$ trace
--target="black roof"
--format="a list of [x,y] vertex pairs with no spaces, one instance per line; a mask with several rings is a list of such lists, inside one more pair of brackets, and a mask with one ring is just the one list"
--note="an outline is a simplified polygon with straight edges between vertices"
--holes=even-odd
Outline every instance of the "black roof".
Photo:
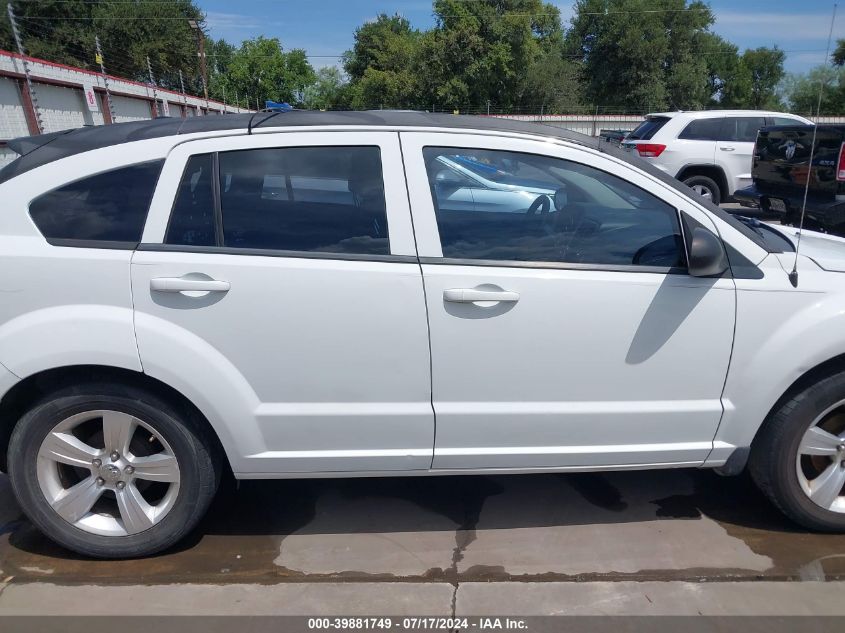
[[[561,139],[591,147],[629,163],[650,174],[687,196],[692,192],[688,187],[647,162],[634,157],[631,153],[620,150],[614,143],[552,125],[491,117],[405,111],[378,110],[374,111],[318,111],[294,110],[285,112],[262,112],[255,114],[215,115],[185,118],[163,118],[93,127],[86,127],[60,132],[14,139],[6,145],[21,156],[0,170],[0,184],[16,176],[53,161],[87,151],[128,142],[177,135],[226,130],[247,130],[251,123],[253,129],[262,127],[265,122],[271,127],[340,126],[428,127],[516,132]],[[755,232],[709,201],[703,199],[698,201],[713,213],[731,224],[767,251],[771,248]]]
[[164,118],[92,127],[86,127],[48,134],[19,138],[8,142],[7,146],[21,156],[0,171],[0,183],[35,168],[60,159],[87,151],[134,141],[178,135],[216,131],[239,130],[246,132],[252,119],[252,128],[269,127],[290,127],[350,125],[398,127],[435,127],[520,132],[559,138],[585,144],[597,145],[597,139],[555,126],[498,118],[409,111],[336,111],[330,112],[295,110],[287,112],[263,112],[256,114],[215,115],[185,118]]

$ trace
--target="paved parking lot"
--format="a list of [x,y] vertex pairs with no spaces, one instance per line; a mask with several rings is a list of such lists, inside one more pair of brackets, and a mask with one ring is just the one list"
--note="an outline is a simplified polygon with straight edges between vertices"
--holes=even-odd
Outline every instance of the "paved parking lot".
[[[580,591],[654,583],[715,583],[742,581],[845,581],[845,536],[813,534],[801,531],[776,512],[745,477],[724,479],[709,471],[685,470],[587,474],[245,482],[226,487],[195,534],[175,550],[146,560],[112,562],[84,560],[50,543],[18,514],[5,477],[0,482],[1,533],[0,568],[8,586],[0,598],[0,612],[24,608],[22,600],[38,613],[60,595],[55,586],[104,585],[205,586],[241,585],[288,586],[284,591],[297,592],[295,585],[323,586],[323,591],[355,591],[352,585],[409,610],[454,610],[457,588],[464,586],[467,596],[491,590],[496,582],[538,595],[539,585],[578,584]],[[487,596],[481,604],[501,604],[501,598]],[[827,582],[828,590],[843,591],[839,582]],[[50,591],[33,590],[41,584]],[[28,589],[15,593],[18,584]]]

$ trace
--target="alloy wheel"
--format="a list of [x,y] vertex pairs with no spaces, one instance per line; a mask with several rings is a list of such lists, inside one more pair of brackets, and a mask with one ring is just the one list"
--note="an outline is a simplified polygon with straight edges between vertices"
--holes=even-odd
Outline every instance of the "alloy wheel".
[[174,505],[179,492],[180,470],[176,456],[167,441],[146,422],[130,414],[112,410],[93,410],[74,415],[57,424],[43,440],[37,456],[37,477],[40,488],[50,506],[67,522],[86,532],[106,536],[126,536],[140,533],[162,521]]
[[797,460],[797,474],[802,489],[809,499],[822,508],[839,513],[845,513],[845,454],[845,400],[830,407],[815,419],[802,436],[798,449]]
[[706,185],[696,184],[691,186],[692,190],[698,195],[708,200],[712,200],[713,196],[713,192]]

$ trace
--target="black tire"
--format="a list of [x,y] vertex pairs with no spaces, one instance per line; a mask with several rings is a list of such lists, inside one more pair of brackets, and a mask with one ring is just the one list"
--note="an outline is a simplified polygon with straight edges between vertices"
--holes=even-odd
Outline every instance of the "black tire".
[[[120,559],[147,556],[171,547],[190,532],[204,515],[215,493],[220,480],[221,460],[205,427],[188,412],[184,412],[149,391],[130,386],[110,383],[87,383],[53,392],[43,399],[25,414],[15,426],[8,449],[8,469],[12,487],[24,513],[48,538],[73,551],[94,558]],[[83,530],[62,518],[49,504],[39,485],[36,464],[36,457],[43,440],[59,422],[77,413],[101,409],[114,410],[130,414],[143,420],[166,440],[172,449],[179,465],[179,491],[171,508],[160,522],[140,533],[121,536],[102,536]]]
[[839,373],[818,381],[784,402],[774,410],[764,424],[753,443],[749,460],[749,470],[756,484],[771,501],[786,515],[801,526],[812,530],[826,532],[845,532],[845,513],[834,512],[816,504],[804,492],[799,482],[797,458],[798,449],[803,435],[818,416],[838,402],[845,400],[845,373]]
[[683,183],[690,187],[699,186],[708,189],[711,193],[711,201],[717,205],[722,201],[723,195],[718,184],[709,177],[701,175],[694,175],[684,179]]

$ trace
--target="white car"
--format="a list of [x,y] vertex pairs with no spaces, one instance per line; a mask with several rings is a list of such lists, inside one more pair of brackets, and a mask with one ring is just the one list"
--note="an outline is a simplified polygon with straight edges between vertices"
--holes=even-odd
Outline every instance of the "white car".
[[621,145],[689,186],[698,194],[717,204],[730,198],[734,192],[751,184],[752,154],[758,131],[763,126],[782,125],[813,124],[808,120],[799,116],[780,112],[736,110],[655,113],[647,115],[645,121],[626,137]]
[[[548,472],[693,467],[739,473],[747,463],[760,486],[788,516],[811,529],[845,530],[845,240],[806,233],[796,289],[787,275],[794,258],[794,236],[764,225],[746,224],[690,193],[688,188],[619,150],[564,130],[496,119],[391,112],[333,113],[289,112],[119,124],[9,142],[22,156],[0,172],[0,455],[22,508],[33,523],[61,545],[90,556],[119,558],[150,554],[173,545],[195,526],[209,505],[223,471],[239,479]],[[473,202],[454,206],[438,190],[437,173],[457,155],[533,192],[491,209],[483,187],[468,186]]]

